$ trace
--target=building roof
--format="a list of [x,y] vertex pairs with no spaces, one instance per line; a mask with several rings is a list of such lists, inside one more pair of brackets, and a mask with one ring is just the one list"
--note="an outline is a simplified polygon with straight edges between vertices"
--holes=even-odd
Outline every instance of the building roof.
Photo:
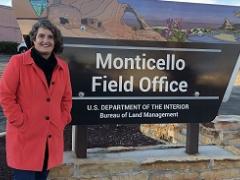
[[12,3],[12,7],[15,8],[14,11],[15,14],[18,19],[36,19],[38,18],[35,13],[33,7],[32,7],[30,2],[28,1],[30,0],[13,0]]
[[15,17],[13,9],[11,7],[0,5],[0,41],[5,41],[20,42],[22,41],[22,37],[21,32]]

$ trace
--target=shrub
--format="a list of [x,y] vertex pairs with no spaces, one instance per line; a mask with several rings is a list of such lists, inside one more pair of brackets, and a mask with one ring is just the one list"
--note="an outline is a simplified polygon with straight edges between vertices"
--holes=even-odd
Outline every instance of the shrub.
[[181,19],[175,19],[169,18],[166,22],[167,28],[163,30],[162,34],[168,41],[185,42],[187,38],[187,32],[182,29],[182,25],[183,23]]
[[0,42],[0,54],[8,54],[10,55],[15,54],[17,53],[17,49],[18,43],[16,42],[15,42],[4,41]]

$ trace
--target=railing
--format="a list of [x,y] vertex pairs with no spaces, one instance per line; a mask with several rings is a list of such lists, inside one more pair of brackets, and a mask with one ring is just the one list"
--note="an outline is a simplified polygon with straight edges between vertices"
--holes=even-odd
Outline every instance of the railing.
[[[0,58],[0,79],[2,75],[2,73],[4,69],[7,64],[7,62],[10,57],[8,55],[4,56],[2,55]],[[0,132],[0,138],[6,136],[6,132],[4,131],[2,132]],[[2,111],[0,107],[0,111],[2,114],[1,110]]]
[[0,137],[4,137],[6,134],[6,132],[2,132],[1,134],[0,132]]

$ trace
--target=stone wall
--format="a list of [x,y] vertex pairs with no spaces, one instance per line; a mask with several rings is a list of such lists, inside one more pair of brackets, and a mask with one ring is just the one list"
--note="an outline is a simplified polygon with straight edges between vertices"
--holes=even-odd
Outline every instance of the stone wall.
[[227,180],[240,179],[240,156],[222,148],[214,146],[204,146],[200,147],[200,154],[190,156],[184,153],[184,148],[179,147],[163,148],[158,146],[145,149],[137,149],[129,151],[125,150],[116,152],[103,150],[99,149],[94,152],[88,152],[88,159],[75,159],[72,153],[66,153],[66,157],[65,164],[51,171],[49,178],[49,180],[125,180]]
[[[221,115],[223,116],[217,116],[214,121],[208,123],[202,124],[199,125],[199,143],[203,145],[210,144],[225,146],[231,145],[235,146],[236,145],[240,145],[240,116],[229,115],[227,116]],[[166,143],[185,144],[186,140],[186,124],[143,124],[145,125],[141,125],[141,132],[147,136],[157,140],[165,140]]]

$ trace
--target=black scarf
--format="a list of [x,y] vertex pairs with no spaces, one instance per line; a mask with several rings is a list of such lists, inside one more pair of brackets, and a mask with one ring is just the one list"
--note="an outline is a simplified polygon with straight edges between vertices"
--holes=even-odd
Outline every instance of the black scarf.
[[53,53],[51,55],[48,59],[43,58],[38,51],[34,48],[32,48],[31,53],[31,57],[32,57],[34,61],[41,70],[43,70],[44,73],[49,87],[51,80],[53,72],[54,69],[57,64],[57,61]]

